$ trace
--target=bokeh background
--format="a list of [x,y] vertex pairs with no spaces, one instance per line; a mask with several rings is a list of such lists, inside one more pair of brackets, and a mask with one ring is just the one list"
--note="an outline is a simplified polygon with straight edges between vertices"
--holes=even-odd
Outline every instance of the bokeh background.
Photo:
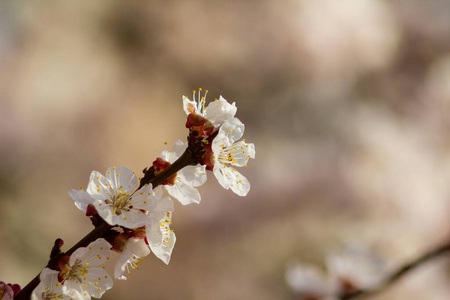
[[[127,281],[115,281],[115,286],[102,299],[294,299],[285,279],[285,269],[293,260],[321,265],[327,252],[353,240],[368,246],[393,265],[399,265],[448,240],[450,219],[450,2],[446,0],[384,0],[176,1],[1,1],[0,8],[0,280],[26,285],[46,264],[53,241],[60,236],[69,248],[93,228],[89,221],[74,205],[67,191],[87,184],[91,170],[105,171],[109,167],[123,165],[140,172],[164,149],[164,142],[172,143],[187,136],[181,98],[198,88],[209,89],[209,101],[221,95],[238,106],[237,117],[246,124],[245,140],[256,143],[256,159],[243,171],[253,186],[245,199],[221,188],[212,175],[201,189],[202,204],[183,207],[177,202],[172,226],[178,237],[169,266],[150,255]],[[373,299],[450,299],[450,260],[444,257],[428,263]]]

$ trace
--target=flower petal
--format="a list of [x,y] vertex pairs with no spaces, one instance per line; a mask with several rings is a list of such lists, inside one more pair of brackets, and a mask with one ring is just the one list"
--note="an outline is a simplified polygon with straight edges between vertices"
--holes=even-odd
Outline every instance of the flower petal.
[[233,118],[236,113],[237,109],[234,101],[231,105],[221,95],[218,100],[209,103],[206,109],[205,117],[209,120],[216,126],[223,124],[227,119]]
[[90,196],[90,194],[83,190],[77,190],[73,189],[68,192],[68,193],[71,198],[75,201],[75,205],[82,211],[86,213],[88,205],[93,203],[96,200]]
[[188,205],[194,203],[200,204],[201,198],[199,191],[195,188],[189,185],[182,181],[181,181],[174,184],[176,185],[170,186],[166,186],[166,188],[169,194],[176,199],[182,204],[184,205]]
[[137,186],[138,182],[135,172],[128,168],[123,166],[120,167],[113,167],[108,169],[106,174],[106,178],[111,182],[112,188],[116,191],[120,190],[124,193],[132,193]]

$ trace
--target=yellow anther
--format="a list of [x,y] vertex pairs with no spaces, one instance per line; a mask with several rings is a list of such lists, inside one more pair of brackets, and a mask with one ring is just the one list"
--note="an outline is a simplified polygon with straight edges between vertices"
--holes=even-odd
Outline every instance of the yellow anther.
[[120,177],[120,174],[117,174],[117,177]]
[[229,133],[232,133],[232,130],[229,130]]
[[113,167],[114,171],[116,168],[117,167]]
[[83,186],[80,186],[80,190],[83,190]]
[[100,179],[99,175],[98,177],[97,175],[97,179]]

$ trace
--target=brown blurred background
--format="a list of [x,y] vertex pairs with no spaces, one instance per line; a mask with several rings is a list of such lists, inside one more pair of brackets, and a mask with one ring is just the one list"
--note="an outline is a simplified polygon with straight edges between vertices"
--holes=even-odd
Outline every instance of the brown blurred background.
[[[123,165],[140,172],[163,150],[165,140],[170,144],[187,136],[181,97],[201,87],[209,90],[209,101],[221,95],[238,106],[237,117],[246,124],[245,140],[256,143],[256,159],[243,171],[253,186],[245,199],[221,188],[212,175],[201,189],[202,204],[184,207],[177,203],[172,225],[178,239],[168,267],[151,254],[127,281],[115,281],[115,286],[102,299],[293,299],[284,277],[286,266],[293,261],[323,264],[324,254],[348,241],[361,241],[396,266],[449,239],[450,210],[450,2],[446,0],[383,0],[177,1],[2,1],[0,5],[0,280],[25,284],[45,266],[53,241],[60,236],[69,248],[93,228],[88,219],[75,207],[67,191],[87,184],[91,170],[105,171],[109,167]],[[450,299],[449,259],[444,258],[425,265],[375,299]]]

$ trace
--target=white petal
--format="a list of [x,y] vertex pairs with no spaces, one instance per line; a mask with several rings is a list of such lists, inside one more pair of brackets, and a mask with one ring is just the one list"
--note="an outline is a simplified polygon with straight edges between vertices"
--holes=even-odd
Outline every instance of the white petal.
[[107,178],[97,171],[93,171],[90,176],[90,178],[87,189],[86,188],[87,193],[89,193],[93,199],[98,200],[102,200],[109,199],[111,196],[111,183]]
[[166,188],[170,195],[179,201],[181,204],[186,205],[194,203],[200,204],[201,198],[200,194],[197,189],[189,185],[182,181],[181,181],[174,184],[176,185],[170,186],[166,186]]
[[157,246],[152,246],[154,245],[150,244],[150,247],[153,253],[167,265],[170,261],[171,255],[176,241],[176,237],[174,233],[170,230],[166,232],[163,232],[163,236],[164,240],[161,244]]
[[87,293],[96,298],[100,298],[107,290],[112,288],[113,284],[113,280],[107,271],[102,268],[90,268],[85,276],[86,280],[83,283],[87,286],[83,286]]
[[162,240],[162,234],[160,228],[160,222],[153,219],[152,223],[148,224],[146,227],[146,236],[150,246],[157,246],[161,244]]
[[166,150],[163,150],[161,154],[160,153],[159,157],[166,161],[169,161],[170,152]]
[[95,267],[100,265],[104,263],[108,258],[111,246],[105,239],[100,238],[95,241],[90,243],[87,247],[81,247],[74,251],[71,256],[69,261],[69,265],[72,266],[78,258],[83,262],[81,263],[87,263],[87,266],[91,267]]
[[250,184],[245,176],[244,176],[236,170],[230,167],[223,167],[220,163],[216,163],[213,172],[216,177],[221,185],[226,189],[230,189],[235,193],[240,196],[246,196],[250,189]]
[[227,119],[233,118],[236,113],[237,109],[234,102],[231,104],[221,96],[217,101],[210,102],[206,109],[206,118],[212,122],[216,126],[223,124]]
[[187,98],[187,97],[184,96],[182,97],[183,101],[183,108],[187,115],[188,115],[191,113],[199,113],[197,108],[197,104],[196,101],[192,101]]
[[170,157],[168,161],[171,163],[172,163],[182,155],[185,151],[188,146],[188,144],[187,143],[183,143],[181,140],[177,140],[172,148],[172,149],[170,153]]
[[206,170],[206,166],[187,166],[178,172],[178,176],[179,176],[181,180],[194,187],[198,187],[202,185],[206,182],[207,178]]
[[130,169],[126,167],[120,166],[122,167],[112,167],[107,170],[106,177],[111,183],[112,186],[115,191],[119,191],[120,187],[123,193],[130,193],[134,191],[138,184],[138,180],[135,173]]
[[93,203],[95,201],[94,200],[86,191],[82,190],[77,190],[73,189],[68,192],[68,193],[71,198],[75,201],[75,205],[82,211],[86,213],[88,205]]
[[236,118],[232,118],[223,123],[224,124],[220,127],[219,134],[223,132],[229,141],[229,145],[230,145],[242,138],[245,128],[244,124],[238,119]]
[[246,165],[250,157],[251,158],[255,158],[255,149],[254,144],[247,144],[242,141],[241,141],[234,143],[234,145],[233,145],[236,149],[232,155],[234,161],[232,164],[235,166],[242,167]]

